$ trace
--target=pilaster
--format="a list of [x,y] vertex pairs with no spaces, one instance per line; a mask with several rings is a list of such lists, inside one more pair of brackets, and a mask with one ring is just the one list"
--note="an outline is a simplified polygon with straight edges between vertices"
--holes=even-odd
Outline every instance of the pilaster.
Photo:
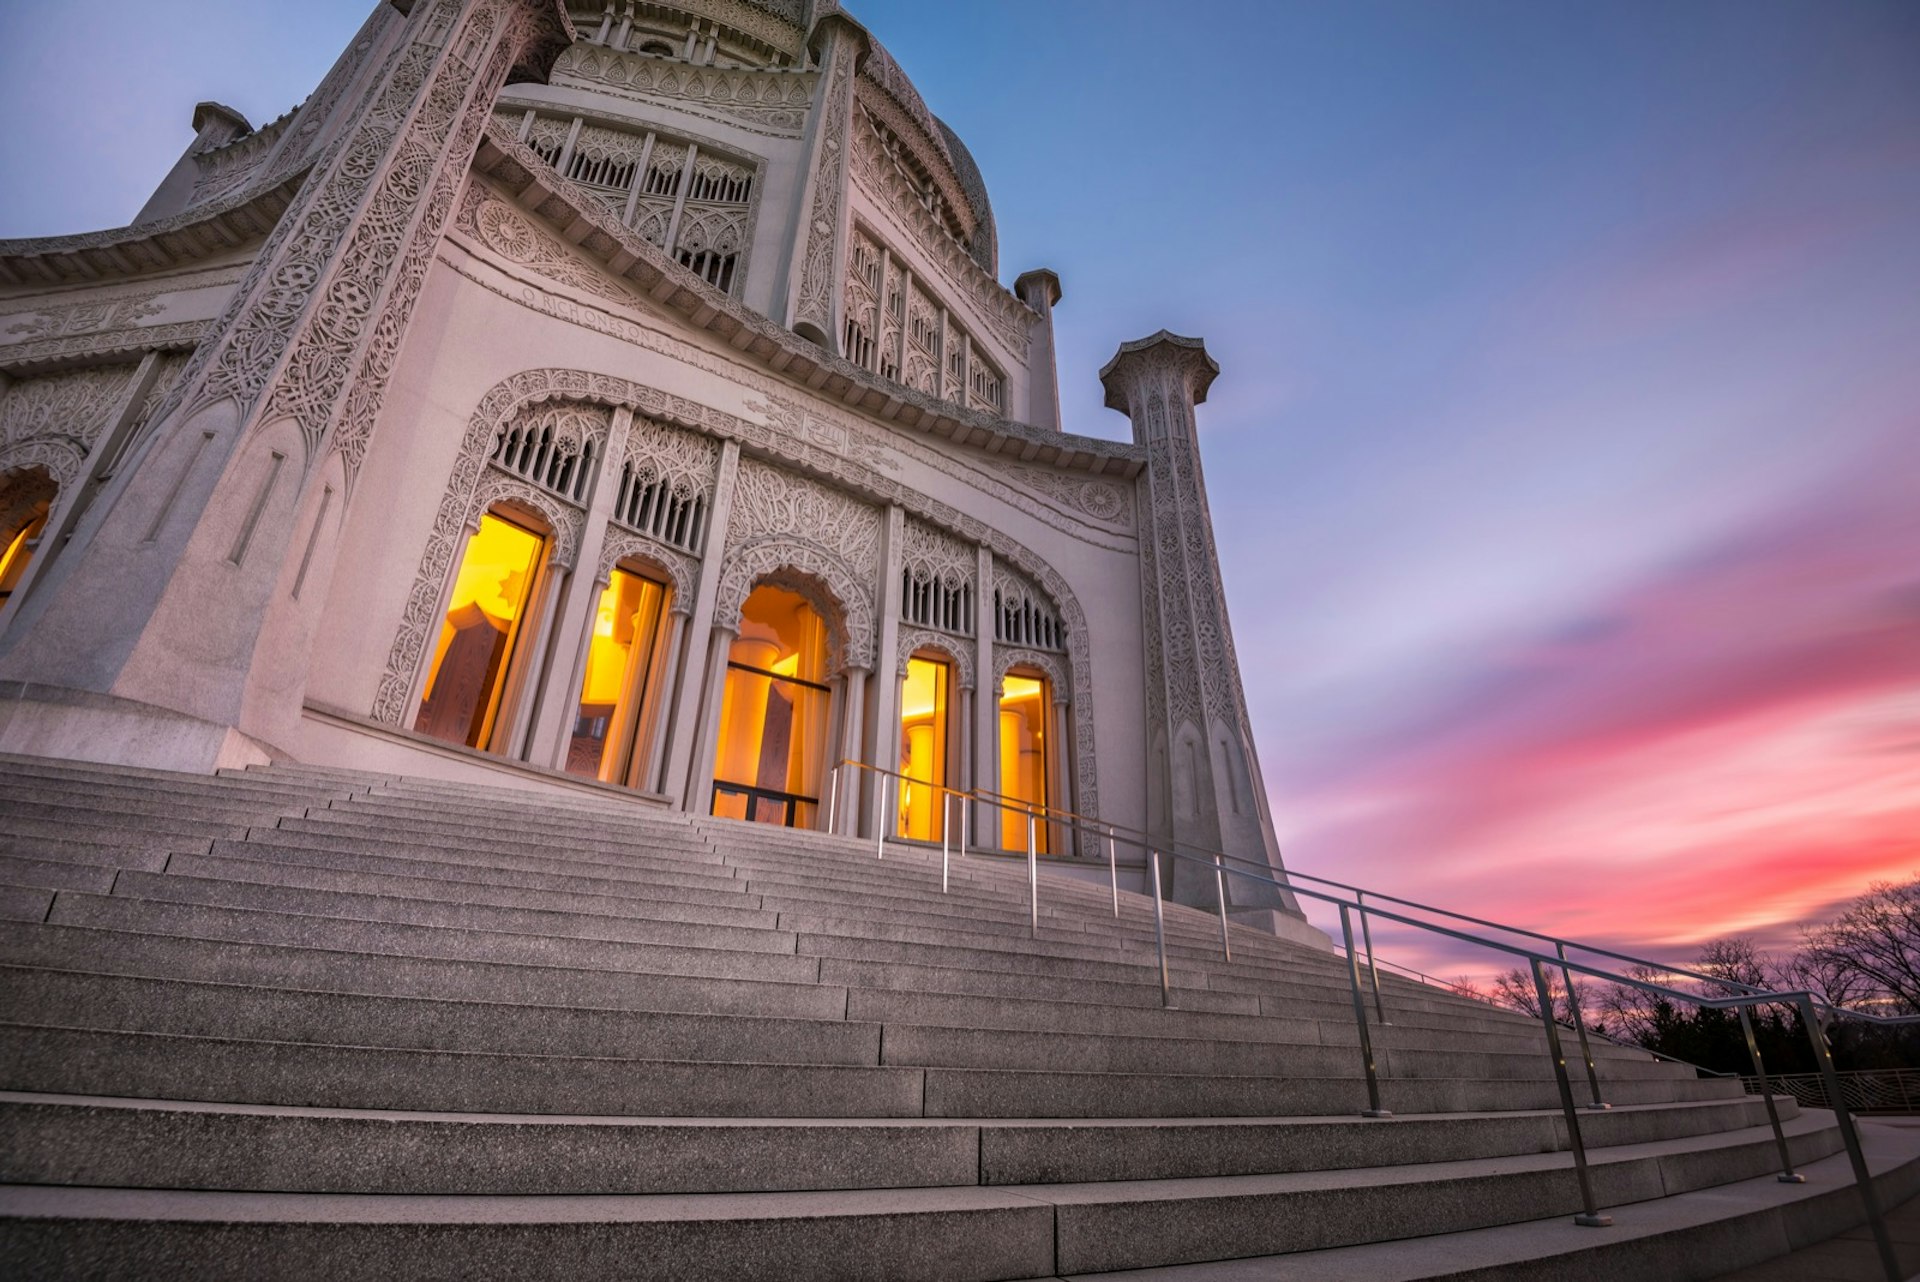
[[1015,280],[1015,293],[1039,315],[1032,326],[1029,352],[1028,397],[1025,421],[1034,426],[1055,430],[1061,427],[1053,310],[1062,298],[1060,278],[1050,269],[1042,268],[1024,273]]
[[[689,778],[700,769],[695,742],[703,717],[703,694],[713,699],[717,711],[719,690],[704,691],[708,667],[688,654],[682,657],[679,680],[673,696],[672,724],[665,750],[666,765],[661,790],[694,813],[704,813],[706,808],[689,790]],[[690,648],[704,644],[712,627],[737,478],[740,454],[738,442],[730,439],[723,443],[694,601],[685,632],[685,645]],[[711,784],[711,749],[703,768]]]
[[[1148,450],[1148,467],[1142,475],[1141,561],[1148,714],[1148,829],[1177,850],[1225,854],[1277,872],[1282,868],[1277,839],[1269,817],[1233,645],[1202,473],[1195,415],[1219,369],[1200,341],[1164,332],[1124,345],[1101,373],[1107,405],[1131,417],[1135,440]],[[1171,896],[1182,902],[1210,907],[1217,900],[1212,872],[1176,860]],[[1235,906],[1299,911],[1286,891],[1263,894],[1243,880],[1229,892]]]
[[[302,554],[294,535],[311,491],[333,483],[347,499],[385,398],[386,383],[478,138],[509,72],[540,77],[573,33],[558,0],[419,0],[407,15],[382,5],[364,56],[377,61],[364,102],[313,167],[208,338],[154,416],[153,444],[85,546],[65,550],[72,572],[37,602],[34,622],[0,663],[0,677],[97,692],[165,709],[269,743],[291,734],[299,716],[314,628],[327,593],[290,591]],[[87,728],[76,721],[43,750],[95,756]],[[203,768],[215,762],[169,758],[164,764]],[[116,760],[147,750],[125,744],[112,749]]]
[[809,118],[803,153],[804,175],[791,215],[782,274],[773,295],[782,314],[773,318],[832,352],[839,353],[842,333],[853,95],[857,74],[871,47],[870,38],[861,26],[836,10],[817,19],[808,43],[821,69]]

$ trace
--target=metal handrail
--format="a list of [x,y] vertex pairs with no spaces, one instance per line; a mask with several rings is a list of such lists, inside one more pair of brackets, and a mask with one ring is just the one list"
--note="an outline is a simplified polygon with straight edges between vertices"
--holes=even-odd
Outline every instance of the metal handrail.
[[[1361,984],[1351,913],[1360,912],[1364,932],[1368,915],[1524,960],[1531,972],[1584,1207],[1575,1224],[1601,1228],[1613,1222],[1597,1208],[1545,967],[1557,966],[1564,976],[1593,1098],[1588,1108],[1605,1108],[1572,981],[1573,972],[1711,1009],[1736,1009],[1781,1160],[1780,1182],[1802,1183],[1805,1177],[1796,1173],[1750,1019],[1749,1009],[1764,1005],[1787,1005],[1796,1009],[1826,1089],[1889,1282],[1901,1282],[1902,1277],[1851,1113],[1846,1106],[1817,1012],[1879,1025],[1920,1023],[1920,1016],[1880,1016],[1839,1007],[1807,989],[1771,991],[1641,959],[1306,874],[1254,872],[1227,864],[1253,862],[1210,851],[1204,857],[1172,848],[1133,828],[1080,817],[1063,821],[1066,827],[1107,837],[1115,916],[1119,915],[1115,846],[1120,832],[1145,852],[1151,873],[1156,947],[1163,1005],[1173,1006],[1166,942],[1161,859],[1183,860],[1214,871],[1224,956],[1231,961],[1225,876],[1230,875],[1334,906],[1340,916],[1349,985],[1368,1094],[1367,1117],[1391,1118],[1382,1105],[1378,1072]],[[833,797],[837,800],[840,768],[851,767],[882,776],[875,802],[883,806],[887,780],[906,780],[941,789],[948,799],[970,799],[1003,809],[1018,809],[1028,818],[1028,865],[1032,931],[1037,937],[1039,917],[1034,824],[1046,807],[981,791],[954,789],[846,758],[833,768]],[[1625,962],[1662,976],[1685,975],[1735,990],[1715,998],[1568,958],[1567,949]],[[1366,897],[1553,945],[1552,954],[1364,903]],[[1367,947],[1377,1018],[1386,1023],[1369,931]],[[883,809],[876,812],[876,856],[884,859],[886,828]],[[1294,884],[1296,877],[1350,892],[1354,899]],[[947,825],[943,822],[943,893],[947,888]]]

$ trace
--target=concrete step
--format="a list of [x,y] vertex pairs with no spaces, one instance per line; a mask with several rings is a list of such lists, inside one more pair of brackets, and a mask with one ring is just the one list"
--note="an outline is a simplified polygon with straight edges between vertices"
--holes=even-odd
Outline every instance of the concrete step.
[[282,794],[332,795],[347,792],[352,784],[288,778],[282,779],[239,772],[204,775],[159,769],[0,754],[0,782],[10,778],[37,778],[83,780],[130,787],[143,787],[208,795],[261,793]]
[[416,796],[379,788],[333,801],[327,808],[380,815],[411,821],[443,819],[451,811],[460,816],[497,823],[571,829],[580,828],[676,840],[687,844],[711,845],[709,838],[667,813],[649,808],[632,809],[609,807],[587,809],[518,801],[485,801]]
[[[587,1005],[601,1008],[836,1019],[845,1017],[846,988],[816,981],[811,959],[778,955],[605,944],[348,922],[332,933],[302,929],[318,920],[164,904],[139,914],[140,900],[99,899],[88,902],[108,912],[76,914],[89,925],[0,922],[0,959],[12,965],[55,967],[65,964],[105,973],[383,995]],[[162,927],[193,934],[157,933]]]
[[[1559,1113],[1406,1118],[1383,1124],[1356,1118],[1084,1121],[1072,1123],[891,1119],[733,1120],[382,1112],[0,1093],[0,1183],[139,1188],[278,1190],[290,1192],[527,1195],[722,1192],[1069,1183],[1340,1170],[1566,1151],[1567,1143]],[[1625,1109],[1583,1120],[1583,1138],[1590,1149],[1764,1126],[1758,1099],[1705,1106]]]
[[285,817],[259,825],[259,830],[323,834],[349,839],[385,842],[445,851],[540,853],[559,858],[571,857],[609,862],[625,858],[661,860],[694,868],[722,869],[718,856],[700,846],[661,842],[637,843],[614,838],[562,836],[541,830],[388,824],[372,817],[311,808],[306,815]]
[[262,822],[288,808],[278,803],[259,803],[199,797],[183,800],[164,797],[157,798],[104,796],[90,789],[54,790],[35,789],[0,797],[0,815],[32,819],[74,818],[83,822],[118,825],[136,831],[151,819],[224,826]]
[[[1143,1270],[1096,1272],[1051,1271],[1044,1276],[1092,1282],[1255,1282],[1284,1276],[1291,1282],[1418,1282],[1438,1278],[1512,1279],[1516,1282],[1706,1282],[1731,1270],[1758,1265],[1862,1223],[1865,1213],[1845,1155],[1835,1154],[1805,1164],[1806,1184],[1782,1186],[1769,1174],[1607,1209],[1615,1222],[1607,1229],[1580,1228],[1566,1215],[1490,1228],[1458,1230],[1402,1240],[1281,1255],[1254,1256]],[[1920,1136],[1867,1121],[1862,1122],[1862,1141],[1882,1205],[1893,1205],[1920,1192]],[[1863,1255],[1853,1278],[1880,1279],[1877,1262]]]
[[478,846],[345,832],[306,820],[282,820],[278,826],[250,828],[242,839],[271,846],[334,851],[459,864],[477,868],[520,868],[592,877],[648,881],[663,885],[702,887],[731,890],[745,887],[736,870],[714,863],[680,858],[671,854],[649,855],[626,851],[604,853],[518,842]]
[[488,814],[469,811],[395,806],[380,798],[358,797],[308,808],[309,817],[410,833],[437,834],[482,840],[497,839],[501,833],[529,829],[547,839],[696,851],[713,849],[705,839],[681,826],[632,823],[619,818],[575,817],[563,813],[523,814]]
[[430,870],[418,868],[403,873],[370,871],[339,867],[340,859],[328,863],[177,853],[170,858],[165,875],[224,880],[277,887],[337,891],[510,908],[532,908],[570,913],[775,930],[779,914],[736,900],[734,905],[689,902],[670,897],[646,897],[628,892],[642,888],[626,886],[595,892],[537,888],[455,877],[415,875]]
[[[1071,1274],[1117,1262],[1133,1267],[1180,1263],[1184,1254],[1215,1260],[1278,1243],[1283,1250],[1312,1250],[1511,1222],[1531,1211],[1562,1215],[1579,1203],[1564,1155],[1547,1154],[1356,1171],[1022,1187],[1017,1191],[1043,1231],[1017,1232],[999,1217],[1010,1205],[992,1188],[592,1198],[571,1203],[559,1218],[551,1198],[433,1196],[370,1198],[352,1195],[273,1197],[234,1192],[67,1190],[65,1201],[19,1185],[0,1193],[0,1215],[13,1219],[30,1252],[53,1245],[53,1221],[81,1218],[138,1224],[162,1250],[174,1236],[198,1238],[207,1249],[198,1276],[216,1275],[225,1256],[260,1250],[244,1231],[252,1224],[274,1223],[291,1257],[343,1273],[385,1246],[388,1272],[424,1249],[436,1268],[461,1276],[498,1276],[503,1263],[522,1275],[552,1276],[608,1257],[604,1235],[618,1228],[629,1251],[622,1274],[652,1277],[991,1277]],[[1684,1186],[1692,1171],[1675,1162],[1680,1146],[1654,1143],[1607,1150],[1592,1166],[1608,1205],[1659,1196],[1665,1180]],[[776,1224],[794,1225],[810,1207],[857,1223],[859,1231],[799,1244],[778,1275],[756,1267]],[[1765,1144],[1749,1130],[1693,1145],[1693,1157],[1711,1151],[1720,1172],[1755,1174]],[[970,1261],[954,1255],[944,1224],[923,1219],[930,1212],[956,1218],[1012,1256],[984,1249]],[[700,1254],[674,1251],[692,1222],[708,1226]],[[1795,1145],[1816,1156],[1821,1134],[1801,1118]],[[885,1273],[863,1266],[878,1245],[888,1249]],[[513,1250],[528,1239],[548,1248],[543,1257]],[[325,1221],[330,1231],[292,1232]],[[191,1231],[218,1224],[221,1233]]]
[[0,855],[0,884],[51,889],[68,889],[106,893],[111,890],[118,869],[88,864]]
[[146,871],[160,871],[164,866],[168,851],[155,846],[72,840],[53,837],[28,836],[8,833],[0,835],[0,856],[109,868],[134,868]]
[[413,898],[180,875],[122,872],[114,893],[134,898],[363,920],[496,931],[775,953],[794,953],[795,935],[780,930],[643,919],[638,917],[450,902],[435,898]]
[[13,1257],[27,1277],[54,1276],[83,1250],[93,1278],[192,1277],[209,1281],[258,1278],[261,1259],[272,1258],[275,1277],[292,1280],[395,1276],[398,1271],[480,1280],[619,1276],[695,1282],[918,1282],[978,1282],[1027,1276],[1052,1258],[1051,1210],[1016,1193],[977,1188],[586,1198],[565,1206],[550,1198],[407,1198],[11,1188],[0,1190],[0,1218],[8,1222]]
[[554,871],[555,861],[511,855],[489,856],[485,862],[452,861],[425,857],[433,852],[415,851],[403,856],[357,849],[338,849],[289,841],[266,841],[252,836],[244,842],[215,840],[209,853],[219,857],[347,871],[397,875],[460,882],[477,882],[505,887],[672,900],[683,903],[758,908],[761,900],[739,881],[609,867],[608,871],[625,875],[595,876],[573,871]]
[[675,1061],[326,1045],[303,1042],[158,1034],[0,1023],[0,1089],[251,1104],[398,1110],[707,1117],[920,1117],[926,1075],[919,1069],[840,1065]]
[[247,823],[217,823],[144,816],[132,823],[91,810],[66,807],[35,807],[40,814],[23,814],[0,809],[0,836],[21,840],[43,837],[58,840],[87,842],[105,845],[135,845],[171,848],[177,845],[203,845],[211,837],[244,837]]

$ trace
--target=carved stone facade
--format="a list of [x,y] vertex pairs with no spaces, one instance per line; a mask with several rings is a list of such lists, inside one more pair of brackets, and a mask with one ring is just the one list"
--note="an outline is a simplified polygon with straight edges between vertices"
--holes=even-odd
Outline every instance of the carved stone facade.
[[[81,691],[49,703],[30,746],[0,706],[0,749],[109,754],[198,769],[273,756],[350,765],[376,758],[424,774],[565,789],[578,725],[624,726],[619,784],[689,810],[710,806],[733,671],[792,684],[796,713],[769,734],[814,734],[813,758],[898,766],[902,734],[928,725],[904,676],[916,653],[946,660],[948,786],[1039,788],[1025,803],[1265,859],[1257,776],[1212,545],[1192,413],[1205,383],[1168,356],[1180,342],[1128,346],[1110,391],[1136,423],[1134,444],[1061,433],[1050,324],[1060,282],[1043,268],[1001,285],[992,208],[967,150],[854,18],[825,0],[688,0],[590,9],[549,0],[423,0],[378,6],[308,103],[257,131],[228,109],[204,105],[181,163],[134,227],[0,247],[0,480],[0,513],[53,530],[0,612],[0,680]],[[768,586],[799,594],[824,624],[819,670],[755,668],[767,629]],[[486,713],[465,728],[420,713],[456,636],[464,680],[491,682]],[[129,735],[108,731],[104,708],[194,729]],[[1179,751],[1220,798],[1197,827]],[[1014,671],[1047,680],[1049,705],[1004,687]],[[871,828],[873,808],[847,806],[834,823]],[[1064,823],[1051,858],[1081,853]]]

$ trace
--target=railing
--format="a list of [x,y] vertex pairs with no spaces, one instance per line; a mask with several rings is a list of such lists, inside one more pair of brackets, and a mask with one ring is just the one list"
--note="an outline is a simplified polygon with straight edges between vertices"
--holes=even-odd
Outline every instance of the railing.
[[[1827,1105],[1833,1110],[1888,1282],[1903,1282],[1846,1093],[1823,1034],[1819,1014],[1885,1025],[1920,1022],[1920,1016],[1876,1016],[1835,1006],[1808,990],[1770,991],[1307,874],[1286,872],[1181,842],[1183,849],[1143,831],[978,789],[958,790],[847,758],[832,768],[828,796],[828,831],[835,831],[843,782],[862,772],[875,778],[875,857],[883,860],[891,827],[886,797],[904,783],[938,790],[942,797],[942,893],[949,891],[952,847],[948,817],[957,802],[961,815],[961,854],[965,854],[968,801],[1025,817],[1031,934],[1038,937],[1040,916],[1036,825],[1041,822],[1090,835],[1106,843],[1113,916],[1120,917],[1117,847],[1122,843],[1140,850],[1150,874],[1156,954],[1163,1006],[1174,1006],[1167,947],[1162,861],[1195,865],[1213,872],[1223,957],[1231,961],[1227,877],[1336,908],[1367,1096],[1366,1118],[1392,1119],[1383,1104],[1353,920],[1359,914],[1376,1022],[1386,1025],[1384,998],[1371,942],[1370,917],[1497,952],[1524,963],[1532,979],[1584,1209],[1573,1222],[1592,1228],[1613,1224],[1596,1204],[1579,1119],[1582,1110],[1606,1109],[1573,977],[1578,974],[1706,1009],[1735,1009],[1754,1071],[1749,1090],[1763,1098],[1781,1167],[1780,1183],[1803,1184],[1805,1177],[1795,1171],[1773,1091],[1755,1036],[1750,1010],[1776,1004],[1794,1009],[1813,1053]],[[1560,971],[1585,1067],[1591,1100],[1576,1106],[1547,975],[1548,967]],[[1715,997],[1674,987],[1660,980],[1676,976],[1707,981],[1725,994]],[[1616,971],[1570,957],[1569,951],[1622,964],[1632,969]],[[1442,918],[1456,926],[1408,915],[1409,911]]]
[[[1841,1071],[1837,1076],[1840,1096],[1847,1108],[1856,1112],[1884,1112],[1905,1113],[1920,1112],[1920,1070],[1911,1069]],[[1776,1075],[1771,1080],[1772,1085],[1788,1092],[1803,1107],[1828,1109],[1834,1107],[1825,1075],[1818,1073]],[[1744,1075],[1741,1080],[1751,1095],[1760,1089],[1760,1079]]]

